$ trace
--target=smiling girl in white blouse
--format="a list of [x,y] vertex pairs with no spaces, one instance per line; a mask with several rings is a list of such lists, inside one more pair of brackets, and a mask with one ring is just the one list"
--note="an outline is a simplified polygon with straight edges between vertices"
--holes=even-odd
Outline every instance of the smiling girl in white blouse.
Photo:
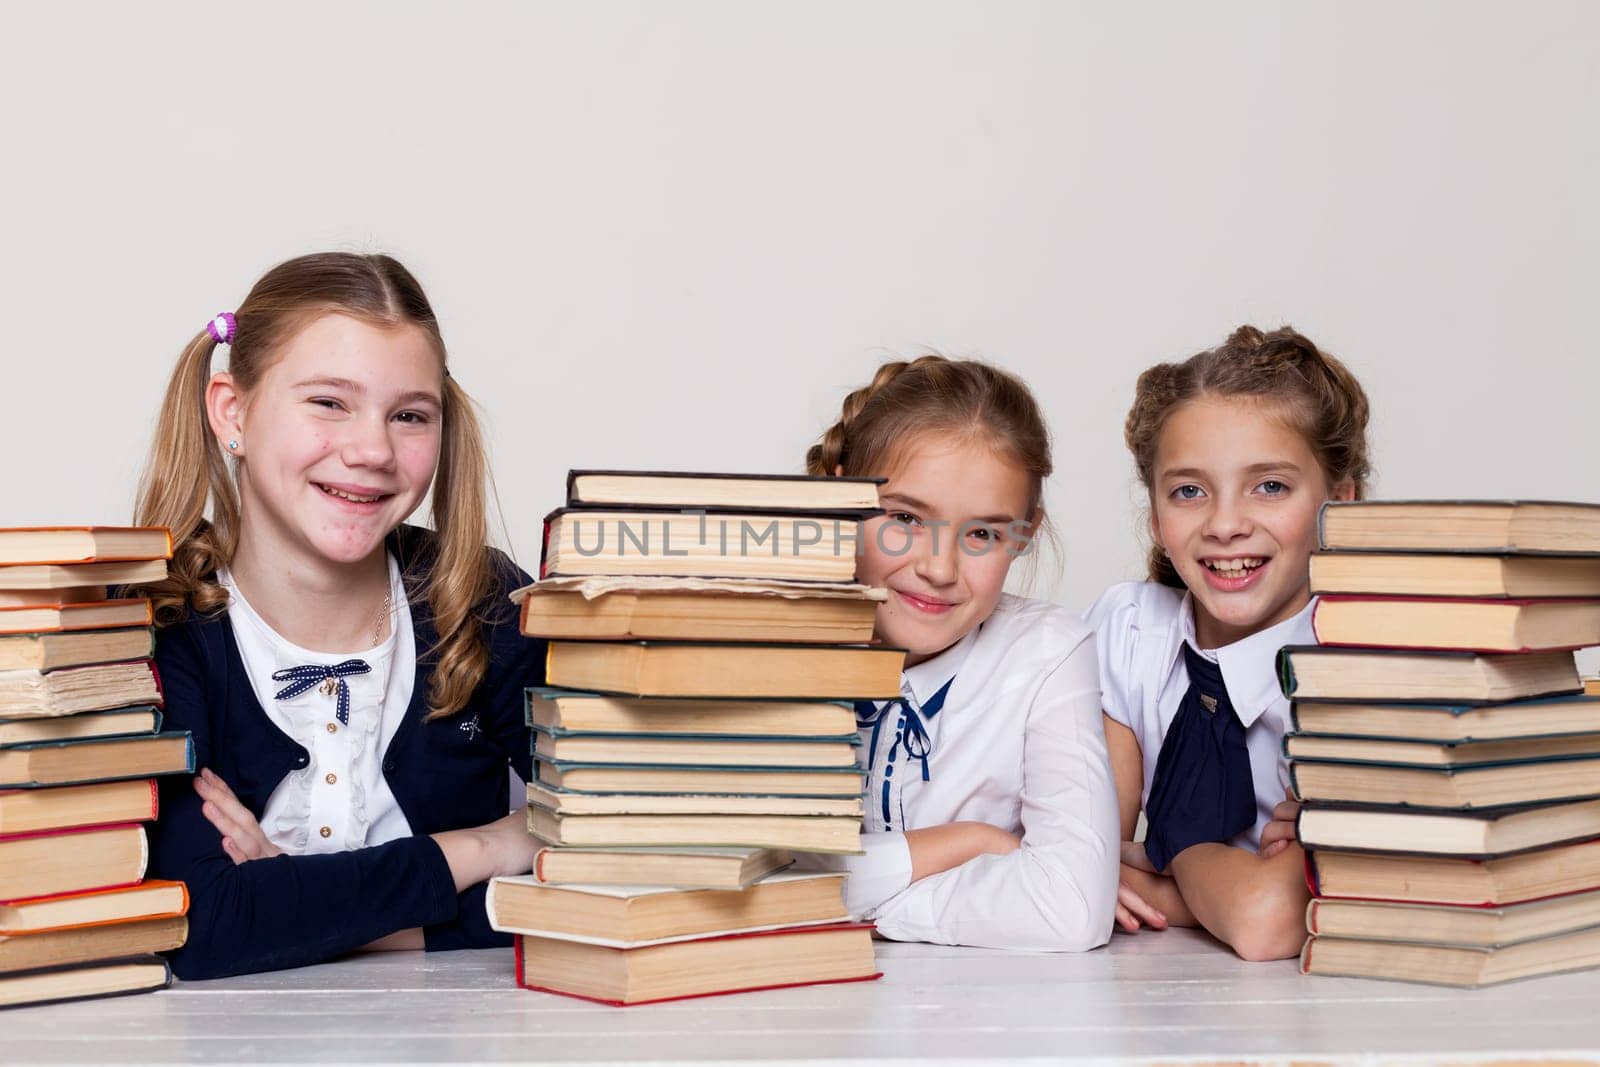
[[810,473],[884,477],[880,497],[887,514],[863,525],[860,580],[889,589],[889,600],[877,611],[876,638],[908,651],[899,700],[856,705],[868,774],[864,856],[823,859],[848,871],[846,901],[855,916],[875,921],[880,934],[893,939],[1030,950],[1084,950],[1109,939],[1117,889],[1119,832],[1115,790],[1103,733],[1094,638],[1088,627],[1066,608],[1001,592],[1011,564],[1031,546],[1043,523],[1042,484],[1051,471],[1049,435],[1032,394],[1020,379],[983,363],[930,356],[882,365],[871,383],[846,397],[840,419],[807,454]]
[[1281,748],[1290,713],[1274,672],[1276,653],[1284,645],[1313,643],[1308,561],[1316,540],[1316,517],[1324,501],[1360,497],[1367,477],[1367,395],[1346,367],[1287,326],[1267,334],[1246,325],[1221,345],[1181,363],[1160,363],[1141,374],[1124,433],[1150,500],[1151,580],[1113,585],[1087,613],[1099,640],[1108,742],[1117,780],[1122,834],[1131,839],[1142,808],[1148,827],[1143,842],[1125,844],[1117,920],[1124,929],[1202,926],[1247,960],[1277,959],[1297,954],[1305,935],[1304,855],[1294,841],[1287,769]]

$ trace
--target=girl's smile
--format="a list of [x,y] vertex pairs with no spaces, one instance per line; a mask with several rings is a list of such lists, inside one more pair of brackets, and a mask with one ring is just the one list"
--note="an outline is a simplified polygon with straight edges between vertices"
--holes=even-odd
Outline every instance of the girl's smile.
[[887,515],[864,524],[860,581],[889,588],[891,596],[878,610],[876,633],[887,644],[908,649],[907,665],[924,661],[958,642],[992,613],[998,603],[1011,562],[1024,546],[1013,540],[1025,522],[1030,499],[1031,476],[980,442],[923,435],[906,447],[903,461],[879,491]]
[[231,423],[226,436],[241,439],[239,478],[241,505],[257,545],[242,548],[266,553],[278,570],[297,561],[317,569],[368,560],[379,550],[386,535],[418,508],[432,480],[440,449],[442,363],[430,335],[416,326],[385,328],[344,314],[330,313],[316,317],[293,335],[247,397],[237,393],[222,374],[218,417]]
[[1221,647],[1293,616],[1309,602],[1309,556],[1315,546],[1317,513],[1326,499],[1353,495],[1349,482],[1330,492],[1325,475],[1304,436],[1294,428],[1279,404],[1250,397],[1202,396],[1175,409],[1160,432],[1152,491],[1152,533],[1193,595],[1197,638],[1205,648]]

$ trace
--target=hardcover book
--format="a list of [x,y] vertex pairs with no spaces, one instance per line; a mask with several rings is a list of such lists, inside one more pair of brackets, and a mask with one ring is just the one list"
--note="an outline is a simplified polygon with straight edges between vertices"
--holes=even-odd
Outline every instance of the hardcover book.
[[698,937],[735,931],[850,921],[842,900],[843,874],[804,874],[776,873],[743,890],[688,890],[650,885],[616,886],[592,885],[553,886],[528,876],[494,878],[490,883],[485,907],[491,927],[499,931],[623,946],[641,942]]
[[187,730],[135,737],[111,737],[26,744],[0,749],[0,788],[20,789],[133,779],[146,779],[154,775],[194,773],[194,749],[191,736]]
[[624,510],[559,509],[545,517],[540,578],[598,575],[619,575],[732,578],[850,583],[856,580],[860,515],[715,514]]
[[43,789],[0,790],[0,836],[37,833],[45,831],[155,820],[158,812],[158,787],[153,779],[132,779]]
[[1306,910],[1309,933],[1320,936],[1494,948],[1600,926],[1600,892],[1589,892],[1500,907],[1478,908],[1351,900],[1313,899]]
[[0,671],[28,669],[46,672],[62,668],[149,658],[153,655],[153,632],[147,627],[0,636]]
[[1290,706],[1293,729],[1300,733],[1439,742],[1463,742],[1600,733],[1600,696],[1571,695],[1491,704],[1419,704],[1352,703],[1297,700]]
[[1327,736],[1290,733],[1284,736],[1283,751],[1290,760],[1372,764],[1380,766],[1463,767],[1503,763],[1535,764],[1541,761],[1579,758],[1600,759],[1600,734],[1586,734],[1460,742],[1441,742]]
[[[103,584],[39,589],[23,587],[12,588],[0,587],[0,609],[17,609],[60,608],[108,601],[108,590]],[[8,568],[13,571],[21,568]]]
[[1307,852],[1307,881],[1314,896],[1479,907],[1499,906],[1600,889],[1600,841],[1590,840],[1481,860],[1452,857],[1333,851]]
[[[172,535],[164,528],[89,526],[63,526],[0,529],[0,565],[29,564],[76,564],[80,563],[169,559],[172,553]],[[11,587],[1,579],[0,586]]]
[[147,627],[153,624],[152,603],[146,598],[131,598],[108,600],[81,603],[44,603],[10,605],[0,604],[0,634],[16,634],[87,631],[128,627]]
[[536,855],[532,877],[546,884],[652,885],[682,888],[742,889],[752,884],[761,877],[790,865],[794,860],[787,851],[761,848],[688,846],[684,847],[659,846],[597,849],[576,847],[542,848]]
[[1600,505],[1583,503],[1520,501],[1328,501],[1319,513],[1319,542],[1323,550],[1500,554],[1519,553],[1542,553],[1562,555],[1600,554]]
[[1435,597],[1497,598],[1600,597],[1600,558],[1452,555],[1388,554],[1332,552],[1312,554],[1310,565],[1312,594],[1367,594]]
[[536,781],[526,787],[529,804],[544,808],[559,815],[606,815],[629,814],[667,815],[819,815],[864,818],[864,806],[861,797],[812,797],[798,796],[588,793],[558,790]]
[[190,905],[186,887],[182,882],[151,880],[133,886],[67,893],[0,904],[0,935],[11,936],[185,915]]
[[0,719],[26,719],[50,717],[139,705],[163,705],[158,675],[151,659],[62,669],[53,671],[19,670],[0,671]]
[[[772,738],[712,738],[568,734],[553,736],[536,727],[532,735],[533,753],[546,762],[605,763],[698,767],[809,768],[855,767],[860,739],[854,731],[845,738],[788,740]],[[0,752],[0,766],[5,756]]]
[[546,844],[595,847],[672,845],[677,846],[739,846],[828,853],[860,853],[860,818],[811,816],[722,815],[563,815],[535,806],[528,807],[528,829]]
[[1403,943],[1314,936],[1308,939],[1302,950],[1301,971],[1306,974],[1377,978],[1471,988],[1539,975],[1559,973],[1600,965],[1600,927],[1594,927],[1501,947]]
[[144,828],[138,824],[20,835],[0,839],[0,903],[91,889],[130,885],[142,880],[147,863],[147,846]]
[[72,564],[23,564],[0,566],[0,589],[7,592],[2,602],[9,604],[30,604],[38,602],[36,598],[20,591],[51,590],[71,591],[83,587],[101,587],[100,597],[104,598],[104,587],[138,585],[160,581],[167,576],[167,562],[163,559],[138,561]]
[[1398,808],[1376,809],[1301,807],[1296,824],[1298,839],[1305,848],[1317,851],[1334,850],[1449,856],[1471,859],[1493,858],[1557,845],[1600,838],[1600,801],[1589,801],[1470,812],[1432,812]]
[[1453,650],[1508,653],[1575,649],[1600,643],[1600,600],[1570,599],[1531,600],[1389,597],[1331,595],[1320,598],[1313,610],[1313,629],[1320,645]]
[[181,947],[187,937],[187,919],[182,915],[43,932],[33,932],[11,936],[0,935],[0,974],[150,953],[166,952]]
[[526,691],[526,723],[556,737],[566,734],[642,734],[704,737],[837,738],[855,734],[857,726],[854,709],[850,703],[794,700],[780,701],[758,701],[657,698],[641,699],[545,688],[531,688]]
[[556,639],[609,640],[656,639],[706,641],[861,643],[871,640],[877,606],[887,597],[885,591],[857,584],[736,579],[594,576],[574,578],[549,578],[511,594],[521,604],[520,627],[524,635]]
[[746,699],[891,699],[899,696],[904,649],[869,646],[797,645],[729,645],[651,642],[604,643],[554,641],[548,645],[546,681],[552,686],[639,697],[722,697]]
[[160,730],[162,719],[161,711],[152,705],[136,705],[97,712],[88,712],[43,719],[0,719],[0,748],[39,742],[65,741],[90,738],[153,734]]
[[1571,652],[1512,654],[1289,646],[1279,651],[1278,668],[1284,695],[1303,700],[1403,703],[1492,703],[1581,692],[1581,684]]
[[130,959],[100,961],[0,976],[0,1007],[44,1004],[153,991],[166,988],[172,979],[166,961],[154,955]]
[[624,949],[552,938],[516,935],[515,963],[519,986],[593,1000],[616,1006],[820,983],[871,980],[881,976],[874,963],[870,924],[837,924],[758,932],[745,932]]
[[724,795],[760,795],[860,797],[864,789],[864,774],[858,767],[831,769],[806,769],[703,768],[550,763],[536,760],[536,781],[555,789],[586,793],[630,793]]
[[1302,801],[1458,810],[1490,808],[1600,796],[1600,759],[1564,758],[1489,765],[1428,767],[1301,761],[1290,764],[1291,787]]
[[825,511],[877,509],[879,478],[607,470],[571,470],[567,478],[568,505],[633,505],[672,508],[729,508],[786,511]]

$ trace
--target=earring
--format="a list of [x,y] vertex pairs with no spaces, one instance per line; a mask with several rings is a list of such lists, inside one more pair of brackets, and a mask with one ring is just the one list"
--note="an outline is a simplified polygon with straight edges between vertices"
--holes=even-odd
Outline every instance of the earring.
[[239,443],[237,439],[230,439],[227,444],[230,451],[237,450]]

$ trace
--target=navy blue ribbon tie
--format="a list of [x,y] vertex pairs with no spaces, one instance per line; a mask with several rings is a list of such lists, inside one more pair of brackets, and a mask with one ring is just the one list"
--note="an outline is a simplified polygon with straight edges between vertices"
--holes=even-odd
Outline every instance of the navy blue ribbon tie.
[[1157,871],[1165,871],[1173,858],[1191,845],[1206,842],[1226,843],[1256,823],[1256,801],[1245,729],[1229,699],[1219,665],[1196,652],[1186,643],[1183,649],[1190,685],[1162,742],[1145,809],[1147,824],[1145,852]]
[[349,689],[345,677],[369,673],[371,669],[368,663],[359,659],[350,659],[334,665],[306,665],[287,668],[273,673],[271,680],[290,683],[276,693],[275,698],[279,700],[291,699],[326,681],[336,682],[337,701],[336,714],[341,725],[349,725]]
[[954,680],[953,676],[920,708],[902,696],[886,702],[881,708],[874,701],[855,701],[858,729],[873,728],[868,746],[869,772],[885,717],[889,710],[898,706],[900,712],[896,727],[896,737],[887,755],[881,797],[882,811],[885,830],[892,828],[890,801],[892,778],[899,752],[903,749],[909,758],[920,761],[922,781],[930,781],[929,758],[931,754],[931,739],[925,724],[940,712]]

